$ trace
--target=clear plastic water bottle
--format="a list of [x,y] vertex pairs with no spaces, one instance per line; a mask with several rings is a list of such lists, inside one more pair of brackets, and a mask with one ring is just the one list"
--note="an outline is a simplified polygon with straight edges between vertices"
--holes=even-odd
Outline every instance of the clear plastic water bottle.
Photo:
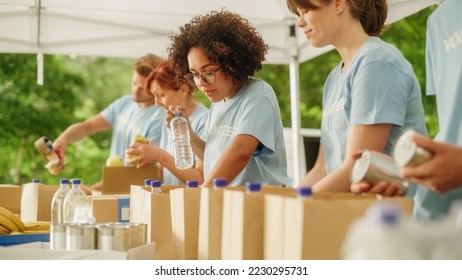
[[159,180],[151,180],[151,193],[154,194],[158,194],[162,193],[161,188],[160,189],[161,185],[161,181]]
[[259,192],[261,189],[261,184],[258,182],[247,182],[246,185],[246,192],[249,194]]
[[60,182],[60,186],[53,196],[51,206],[51,223],[54,224],[60,224],[64,223],[63,212],[63,206],[65,197],[70,190],[69,184],[69,180],[67,179],[61,179]]
[[91,211],[91,200],[87,196],[81,187],[81,181],[78,179],[72,179],[72,188],[67,194],[64,200],[64,223],[86,223],[91,222],[92,218]]
[[368,208],[364,217],[353,222],[348,231],[342,249],[343,258],[352,260],[416,260],[423,259],[424,255],[420,246],[416,239],[419,233],[417,225],[410,217],[405,217],[401,212],[399,207],[395,203],[380,202],[376,202]]
[[186,118],[182,117],[181,112],[177,112],[174,117],[171,121],[170,125],[174,150],[175,166],[179,169],[188,169],[193,167],[194,161],[194,156],[191,148],[189,131],[188,122]]
[[227,180],[223,178],[215,178],[214,180],[213,178],[213,183],[214,189],[218,189],[223,188],[227,186]]
[[190,180],[186,181],[186,187],[189,188],[194,188],[198,187],[198,181],[196,180]]

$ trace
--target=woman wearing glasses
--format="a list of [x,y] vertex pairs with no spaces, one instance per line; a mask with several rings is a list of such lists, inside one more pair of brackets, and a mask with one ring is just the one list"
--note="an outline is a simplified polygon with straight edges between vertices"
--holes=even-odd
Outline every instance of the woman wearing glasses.
[[[175,78],[175,74],[167,61],[163,61],[149,75],[146,80],[145,91],[155,96],[155,105],[161,107],[167,110],[171,106],[175,108],[179,106],[184,109],[183,115],[189,118],[191,128],[198,137],[205,138],[204,126],[208,115],[208,109],[203,105],[197,102],[192,95],[195,87],[187,83],[181,83]],[[202,159],[195,158],[195,163],[193,168],[182,170],[176,168],[173,155],[173,146],[170,131],[164,126],[162,132],[159,147],[151,144],[142,144],[136,143],[127,150],[125,154],[132,154],[136,155],[130,163],[140,166],[150,165],[154,162],[157,162],[161,171],[163,184],[172,185],[178,185],[185,184],[187,180],[196,180],[202,184],[203,180]]]
[[[179,33],[171,37],[172,42],[169,48],[169,60],[176,73],[201,90],[212,103],[206,125],[207,138],[205,142],[192,132],[191,142],[194,152],[204,160],[204,185],[211,185],[214,178],[225,178],[232,186],[243,185],[248,181],[257,181],[265,185],[289,185],[282,124],[279,107],[274,91],[269,84],[252,76],[256,71],[261,69],[267,49],[259,33],[244,19],[238,15],[224,10],[193,18],[191,22],[181,27]],[[174,115],[169,111],[167,121]]]

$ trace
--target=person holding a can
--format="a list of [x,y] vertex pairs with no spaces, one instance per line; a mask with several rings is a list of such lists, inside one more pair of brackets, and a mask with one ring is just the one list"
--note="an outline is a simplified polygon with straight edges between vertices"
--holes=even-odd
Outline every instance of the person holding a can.
[[[299,17],[298,27],[302,29],[306,37],[314,47],[334,46],[343,60],[330,72],[325,84],[323,94],[323,111],[321,129],[321,144],[315,165],[308,173],[302,183],[304,185],[312,185],[315,192],[349,192],[351,184],[349,174],[355,159],[351,156],[357,151],[366,149],[390,155],[394,141],[401,131],[411,128],[425,135],[426,131],[420,87],[411,65],[395,47],[383,41],[378,37],[383,29],[388,9],[386,0],[286,0],[290,10]],[[389,194],[401,193],[396,186]]]
[[[434,140],[429,139],[423,135],[413,133],[411,141],[412,146],[410,150],[416,150],[418,155],[427,153],[431,155],[424,160],[416,162],[412,161],[401,163],[401,175],[406,179],[412,182],[418,183],[414,198],[414,216],[419,219],[437,219],[445,216],[448,212],[452,203],[462,199],[462,138],[462,111],[460,107],[462,103],[462,64],[453,61],[462,61],[462,19],[459,15],[459,11],[462,10],[462,1],[456,0],[445,0],[429,17],[427,23],[426,61],[427,71],[426,89],[427,95],[436,95],[440,130]],[[376,192],[385,193],[396,186],[382,182],[369,188]],[[404,153],[400,152],[398,156],[402,157]],[[418,152],[420,148],[424,153]]]
[[[203,186],[213,186],[213,178],[224,178],[232,186],[242,186],[248,181],[257,181],[264,185],[286,185],[290,183],[287,172],[286,153],[279,105],[273,88],[267,83],[252,76],[261,69],[268,47],[254,27],[249,24],[248,20],[235,13],[224,11],[213,11],[203,16],[197,16],[180,28],[179,32],[171,37],[171,44],[168,49],[168,59],[177,76],[197,87],[212,102],[205,127],[207,135],[205,142],[190,129],[191,143],[194,153],[204,161],[204,179]],[[167,124],[171,120],[174,112],[169,111],[167,115]]]
[[434,140],[414,134],[413,140],[416,146],[429,152],[433,156],[419,165],[408,164],[401,169],[402,175],[409,180],[420,184],[416,189],[414,208],[414,215],[420,219],[439,219],[448,213],[452,203],[462,199],[462,112],[461,108],[462,104],[462,64],[455,61],[462,62],[462,19],[459,14],[462,9],[462,1],[456,0],[445,0],[429,17],[427,21],[426,54],[426,89],[427,95],[436,95],[438,109],[439,131]]

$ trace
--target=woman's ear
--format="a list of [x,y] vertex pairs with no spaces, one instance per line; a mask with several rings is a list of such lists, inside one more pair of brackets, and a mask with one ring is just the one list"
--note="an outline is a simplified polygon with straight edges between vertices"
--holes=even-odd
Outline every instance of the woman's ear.
[[334,1],[334,6],[337,14],[340,14],[345,10],[346,6],[346,1],[348,0],[334,0],[333,3]]

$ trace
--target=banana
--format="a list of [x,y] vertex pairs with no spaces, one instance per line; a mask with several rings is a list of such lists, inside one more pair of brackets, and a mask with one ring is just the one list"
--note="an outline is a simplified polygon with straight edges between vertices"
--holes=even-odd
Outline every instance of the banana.
[[10,232],[7,228],[3,227],[0,223],[0,236],[5,235],[9,235]]
[[0,225],[1,225],[5,228],[7,228],[11,233],[11,231],[15,231],[24,232],[25,228],[25,226],[23,222],[13,213],[7,209],[3,207],[0,206]]
[[36,222],[28,222],[24,223],[25,225],[25,231],[45,231],[50,230],[50,222],[48,221],[38,221]]

